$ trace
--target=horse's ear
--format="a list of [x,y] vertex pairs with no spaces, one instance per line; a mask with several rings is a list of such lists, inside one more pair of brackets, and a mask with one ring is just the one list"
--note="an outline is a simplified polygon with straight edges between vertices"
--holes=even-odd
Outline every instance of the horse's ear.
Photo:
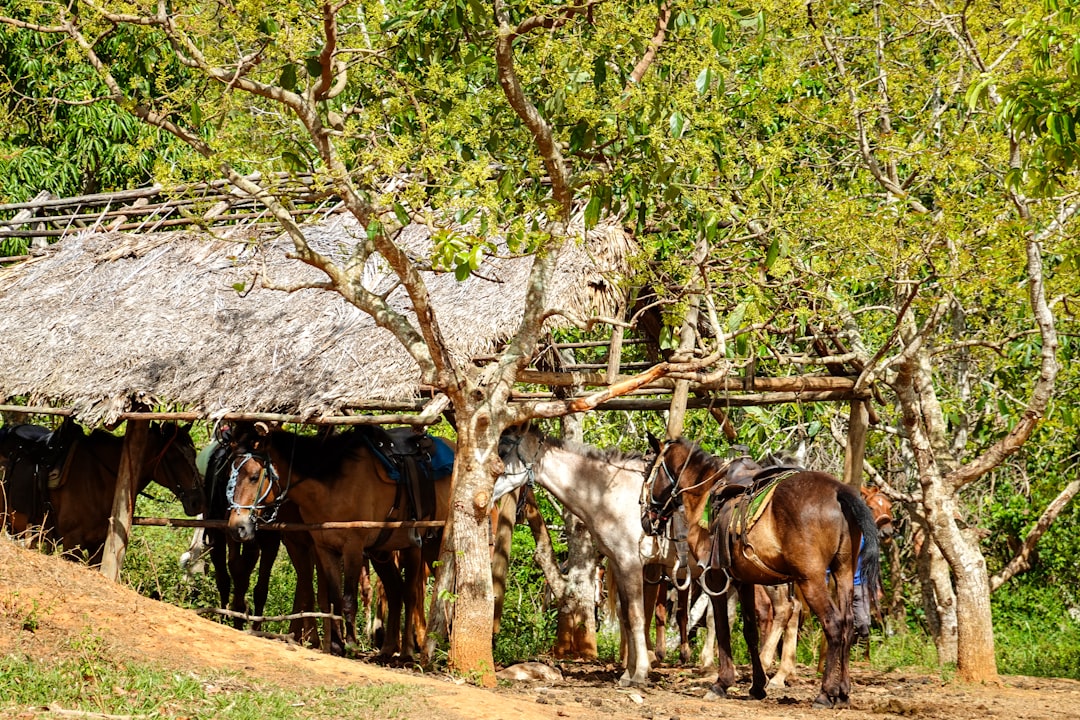
[[270,434],[270,425],[267,423],[262,421],[258,421],[254,423],[254,428],[257,433],[261,436],[266,436]]
[[660,452],[660,443],[659,439],[650,432],[647,432],[647,437],[649,445],[653,452],[658,453]]

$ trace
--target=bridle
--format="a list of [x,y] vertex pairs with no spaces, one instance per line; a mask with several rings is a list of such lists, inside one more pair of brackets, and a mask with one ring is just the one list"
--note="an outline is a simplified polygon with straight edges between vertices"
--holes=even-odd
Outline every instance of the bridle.
[[[229,511],[240,510],[248,510],[255,522],[269,523],[274,521],[281,506],[285,501],[290,485],[288,479],[282,489],[280,479],[268,454],[263,452],[244,452],[234,454],[229,480],[226,489],[226,496],[229,503]],[[256,501],[245,505],[235,502],[235,492],[240,471],[249,460],[259,464],[260,468],[257,480],[259,490]],[[273,500],[266,502],[267,497],[278,488]]]
[[[521,447],[525,435],[514,433],[502,435],[499,441],[499,452],[500,458],[508,457],[512,451],[522,465],[523,469],[517,472],[509,472],[504,465],[503,474],[509,477],[518,477],[524,474],[527,478],[519,487],[533,488],[536,483],[535,465],[540,453],[543,443],[542,439],[538,439],[538,448],[533,458],[529,461],[523,456]],[[527,493],[520,493],[517,502],[515,517],[520,518],[526,503]],[[504,454],[503,450],[504,444],[510,446]]]
[[[685,526],[685,509],[682,494],[712,484],[715,478],[725,473],[731,461],[726,461],[719,470],[704,479],[686,487],[680,487],[679,480],[689,463],[691,455],[688,453],[678,472],[673,474],[666,460],[667,450],[678,441],[665,440],[656,456],[650,464],[644,479],[640,501],[643,528],[648,535],[659,536],[668,531],[671,538],[671,521],[679,510],[684,510],[682,517]],[[667,482],[666,497],[658,498],[656,494],[657,476],[661,469]],[[685,530],[682,536],[685,540]]]
[[[681,467],[673,474],[668,465],[666,456],[668,451],[678,440],[669,439],[664,441],[645,474],[640,501],[643,531],[657,538],[662,536],[675,543],[677,558],[670,580],[678,590],[683,591],[689,588],[692,576],[688,571],[684,579],[679,579],[680,570],[688,567],[688,543],[689,525],[683,495],[706,486],[712,491],[717,478],[725,476],[732,460],[727,460],[711,474],[683,488],[678,481],[689,464],[692,454],[688,451]],[[704,592],[712,597],[727,592],[730,579],[723,589],[718,592],[711,590],[706,583],[706,573],[702,572],[699,581]],[[663,489],[661,497],[657,497],[655,490],[658,479],[658,473],[662,470],[668,486]],[[702,563],[703,571],[709,569]]]

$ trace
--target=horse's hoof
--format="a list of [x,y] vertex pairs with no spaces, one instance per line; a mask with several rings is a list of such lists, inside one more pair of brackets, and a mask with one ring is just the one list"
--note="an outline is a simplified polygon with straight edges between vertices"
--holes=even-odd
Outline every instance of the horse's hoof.
[[618,682],[619,686],[624,688],[629,687],[646,689],[654,687],[654,683],[647,679],[642,680],[626,677],[621,677]]
[[752,698],[757,700],[761,700],[766,698],[766,690],[763,688],[751,687],[749,693]]
[[785,689],[787,686],[784,678],[780,677],[774,677],[768,684],[766,690],[778,690]]
[[822,692],[815,700],[812,705],[812,709],[831,709],[834,705],[832,700]]

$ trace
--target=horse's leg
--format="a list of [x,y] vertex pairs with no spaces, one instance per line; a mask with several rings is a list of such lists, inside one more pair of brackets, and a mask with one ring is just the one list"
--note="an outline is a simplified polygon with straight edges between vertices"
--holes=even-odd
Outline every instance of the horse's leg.
[[383,620],[384,626],[384,634],[382,646],[379,655],[385,657],[390,657],[401,649],[401,619],[405,589],[400,568],[392,554],[376,553],[371,559],[371,563],[379,578],[385,592],[387,603],[387,609]]
[[759,645],[759,636],[754,607],[754,586],[749,583],[740,583],[738,587],[740,603],[742,607],[743,632],[752,666],[752,683],[749,693],[754,699],[763,699],[766,695],[766,689],[767,677],[761,661]]
[[218,591],[221,609],[226,609],[228,606],[231,588],[228,560],[228,539],[223,531],[207,529],[207,538],[210,543],[210,553],[211,563],[214,569],[215,584]]
[[713,610],[718,655],[717,668],[718,672],[716,681],[710,688],[705,698],[712,699],[719,697],[726,697],[728,688],[736,682],[736,673],[731,654],[731,624],[729,618],[728,597],[728,593],[724,593],[711,597],[711,603]]
[[835,603],[823,578],[815,582],[804,580],[799,583],[804,600],[820,621],[827,646],[822,677],[822,690],[813,705],[818,708],[847,707],[850,684],[848,673],[848,656],[850,648],[851,624],[851,603],[852,585],[849,572],[847,583],[837,582],[837,599]]
[[497,507],[493,512],[492,555],[491,563],[494,598],[493,639],[499,632],[512,544],[514,527],[516,523],[517,509],[517,500],[522,490],[518,489],[504,496],[499,502]]
[[400,657],[407,660],[413,657],[426,640],[426,616],[424,610],[424,592],[426,576],[426,567],[420,547],[399,551],[404,572],[404,600],[405,620],[402,638]]
[[[656,646],[650,629],[655,616],[653,609],[656,607],[662,580],[654,581],[650,579],[658,573],[662,579],[664,570],[661,565],[651,564],[643,567],[643,602],[645,626],[644,628],[648,650],[652,653],[652,659],[658,665],[664,660],[656,651]],[[623,631],[623,658],[625,662],[626,652],[625,631]]]
[[779,639],[778,627],[783,613],[783,603],[780,597],[774,594],[775,588],[758,585],[755,587],[754,606],[754,612],[761,639],[761,659],[763,667],[767,669],[771,666],[775,656],[776,646]]
[[342,612],[345,631],[346,643],[355,646],[357,642],[356,629],[356,616],[358,607],[359,583],[363,568],[367,561],[367,557],[362,547],[353,546],[351,550],[348,546],[343,554],[343,568],[344,576],[342,588]]
[[787,590],[782,588],[781,592],[787,600],[787,619],[783,627],[782,651],[778,672],[770,682],[769,688],[786,686],[786,680],[793,675],[795,671],[799,632],[801,620],[802,604],[798,597],[790,597]]
[[655,625],[655,637],[653,646],[657,664],[659,665],[665,662],[667,654],[666,646],[667,632],[667,623],[669,614],[668,605],[672,584],[666,580],[662,580],[658,586],[656,602],[651,608]]
[[[241,543],[230,543],[230,548],[228,565],[233,584],[233,591],[230,609],[236,613],[247,614],[247,606],[246,597],[250,584],[250,577],[258,561],[259,553],[258,540]],[[236,629],[243,629],[245,622],[241,617],[234,617],[233,624]]]
[[[292,608],[292,614],[308,613],[314,611],[316,605],[314,581],[314,555],[310,535],[305,532],[283,532],[282,543],[285,547],[296,574],[296,583]],[[318,634],[317,625],[314,618],[296,618],[290,622],[290,633],[298,644],[313,647],[318,645]]]
[[690,587],[685,587],[675,591],[675,626],[679,628],[679,661],[684,665],[689,665],[694,658],[694,649],[690,647]]
[[[341,556],[332,549],[316,545],[317,568],[319,576],[319,587],[320,605],[324,605],[325,611],[342,617],[342,595]],[[341,622],[337,617],[326,618],[324,634],[328,639],[329,651],[335,655],[345,655],[345,644]]]
[[[273,566],[279,552],[281,539],[279,532],[263,531],[256,536],[259,547],[258,575],[253,592],[254,615],[259,616],[263,615],[269,591]],[[252,622],[252,629],[256,631],[261,629],[261,621]]]
[[[798,627],[794,601],[791,595],[791,585],[757,586],[755,590],[755,611],[762,640],[761,661],[764,668],[768,669],[774,661],[778,645],[782,642],[780,662],[778,669],[769,681],[768,689],[786,688],[786,680],[793,668],[794,653]],[[795,641],[792,640],[790,628],[795,617]]]
[[632,561],[617,562],[612,558],[608,558],[608,572],[612,572],[616,590],[618,595],[620,623],[627,646],[624,675],[619,680],[621,686],[648,686],[650,665],[646,634],[646,620],[649,613],[642,599],[644,594],[644,574],[639,563]]

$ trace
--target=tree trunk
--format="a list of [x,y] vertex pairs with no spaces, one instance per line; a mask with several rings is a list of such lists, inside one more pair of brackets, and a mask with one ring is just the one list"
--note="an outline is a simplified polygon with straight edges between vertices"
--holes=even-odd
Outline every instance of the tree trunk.
[[[465,407],[463,402],[455,404],[458,435],[450,509],[440,557],[431,612],[433,633],[445,632],[446,625],[450,624],[448,662],[450,670],[483,687],[493,687],[496,683],[492,646],[494,602],[490,555],[490,500],[497,469],[499,431],[485,411]],[[432,645],[429,641],[425,653],[430,660]]]
[[559,605],[556,640],[553,653],[558,658],[594,659],[598,657],[595,612],[596,606],[597,554],[587,527],[580,519],[564,509],[563,514],[568,546],[567,570],[565,577],[564,593],[558,600]]

